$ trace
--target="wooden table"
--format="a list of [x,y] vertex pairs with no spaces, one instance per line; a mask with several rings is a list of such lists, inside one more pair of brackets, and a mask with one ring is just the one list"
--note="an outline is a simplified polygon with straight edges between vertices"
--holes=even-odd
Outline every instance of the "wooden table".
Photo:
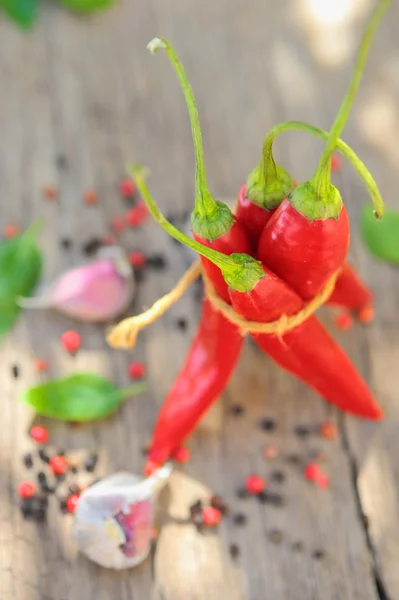
[[[215,491],[248,517],[246,526],[236,527],[226,518],[216,534],[199,535],[192,525],[180,525],[170,517],[161,530],[155,553],[140,567],[123,573],[103,571],[78,554],[69,537],[70,518],[61,515],[56,505],[51,508],[47,525],[26,524],[19,511],[16,487],[26,473],[20,457],[31,446],[26,433],[33,416],[18,400],[18,394],[41,378],[34,372],[33,357],[49,360],[53,377],[81,370],[99,371],[122,385],[128,383],[127,366],[132,357],[145,360],[148,369],[149,393],[126,403],[112,421],[75,430],[63,424],[51,423],[51,434],[58,445],[68,448],[101,448],[108,472],[123,468],[139,472],[143,463],[142,448],[148,441],[156,414],[181,364],[198,322],[199,304],[193,291],[141,336],[135,353],[110,350],[105,343],[103,326],[79,326],[84,346],[76,358],[68,358],[58,342],[61,332],[76,324],[51,312],[25,314],[1,347],[0,524],[0,600],[221,600],[367,600],[399,598],[399,534],[398,501],[399,410],[396,401],[399,379],[398,307],[399,281],[396,270],[371,260],[358,239],[357,212],[369,198],[357,176],[347,165],[334,177],[343,194],[352,220],[351,257],[375,291],[377,315],[372,325],[334,334],[345,346],[384,407],[387,419],[377,428],[351,418],[343,417],[248,344],[229,388],[189,442],[192,462],[176,470],[170,484],[168,513],[173,517],[185,517],[190,503]],[[51,3],[45,5],[35,31],[23,34],[3,19],[0,23],[0,138],[1,226],[14,221],[25,227],[39,214],[47,223],[40,242],[45,253],[45,279],[82,260],[82,244],[91,236],[105,234],[112,217],[126,209],[117,191],[128,159],[151,165],[153,195],[168,214],[179,214],[192,207],[194,174],[191,135],[185,105],[176,78],[165,56],[150,57],[145,46],[155,34],[172,39],[192,80],[201,116],[210,187],[220,197],[231,197],[259,159],[263,134],[278,121],[301,118],[328,129],[343,96],[353,62],[353,55],[367,11],[358,1],[343,26],[318,29],[306,9],[306,2],[255,1],[243,4],[241,0],[123,1],[119,8],[92,19],[79,20]],[[357,104],[344,136],[374,173],[388,205],[398,205],[398,62],[397,43],[399,11],[395,4],[376,38]],[[149,272],[135,299],[135,313],[171,288],[191,258],[152,222],[140,230],[124,232],[119,238],[123,246],[166,253],[169,267],[161,272]],[[284,135],[277,145],[280,161],[300,180],[312,174],[322,144],[304,135],[295,133]],[[286,506],[275,507],[237,498],[236,490],[252,470],[267,475],[272,490],[282,492]],[[320,491],[305,482],[300,467],[287,463],[287,455],[297,453],[306,461],[311,450],[324,450],[332,486]],[[327,418],[337,423],[340,439],[332,442],[313,435],[301,440],[294,432],[294,426],[316,424]],[[260,450],[266,442],[275,445],[281,453],[274,463],[265,463]],[[81,202],[85,188],[98,190],[100,207],[88,207]],[[277,429],[265,434],[257,424],[262,417],[275,418]],[[56,203],[43,198],[42,187],[55,184],[59,192]],[[284,484],[272,483],[271,474],[278,469],[287,475]],[[240,402],[247,410],[241,418],[232,416],[231,407]],[[178,317],[189,319],[185,333],[174,326]],[[238,544],[241,554],[234,560],[229,552],[230,544]],[[21,377],[13,381],[10,367],[20,365]],[[283,533],[279,545],[270,533],[276,529]],[[70,238],[73,245],[66,251],[60,241]],[[312,555],[319,549],[326,554],[319,560]],[[292,548],[299,540],[303,545],[302,553]]]

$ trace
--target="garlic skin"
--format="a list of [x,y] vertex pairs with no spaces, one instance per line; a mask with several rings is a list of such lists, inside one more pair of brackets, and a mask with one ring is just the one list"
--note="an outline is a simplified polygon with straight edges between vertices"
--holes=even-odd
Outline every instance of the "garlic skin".
[[82,493],[74,515],[73,537],[80,551],[94,562],[104,567],[119,570],[139,565],[148,555],[150,550],[155,507],[158,493],[166,483],[172,471],[171,464],[166,464],[150,477],[143,479],[141,476],[126,472],[118,472],[89,487]]
[[54,283],[47,287],[43,295],[30,298],[20,298],[17,303],[24,309],[40,309],[51,308],[63,314],[80,321],[89,322],[105,322],[116,318],[126,311],[133,299],[135,290],[133,271],[126,256],[121,248],[115,246],[102,249],[99,253],[99,257],[87,265],[80,266],[67,271],[58,278]]

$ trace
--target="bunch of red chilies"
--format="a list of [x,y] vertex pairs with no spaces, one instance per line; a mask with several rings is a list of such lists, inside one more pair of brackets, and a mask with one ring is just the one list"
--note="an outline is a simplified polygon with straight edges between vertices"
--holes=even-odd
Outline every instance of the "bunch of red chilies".
[[[151,196],[138,167],[132,167],[131,172],[152,215],[170,235],[200,253],[203,269],[220,297],[247,321],[272,322],[284,315],[294,315],[323,290],[329,279],[338,271],[336,286],[328,302],[360,313],[372,306],[372,295],[350,264],[345,261],[349,244],[349,220],[339,192],[330,182],[332,153],[336,148],[344,154],[362,177],[371,193],[378,218],[382,216],[383,204],[374,180],[353,151],[339,139],[354,99],[365,63],[372,36],[390,0],[381,0],[371,18],[362,38],[353,79],[329,134],[304,123],[284,123],[273,128],[265,138],[261,161],[239,190],[235,215],[224,203],[214,200],[207,186],[198,114],[192,90],[177,55],[168,41],[156,37],[148,46],[151,53],[161,48],[166,52],[177,74],[187,102],[193,135],[196,163],[196,195],[192,221],[193,240],[178,230],[164,218]],[[198,330],[184,363],[160,411],[153,434],[145,470],[150,473],[161,464],[179,454],[182,443],[205,412],[223,391],[236,364],[243,344],[243,336],[238,326],[227,319],[205,295]],[[281,367],[299,378],[328,401],[342,410],[364,418],[379,420],[384,415],[348,356],[312,314],[305,322],[282,335],[261,333],[251,334],[257,345]],[[291,176],[273,161],[272,146],[275,136],[288,129],[303,129],[324,138],[326,142],[318,165],[312,178],[296,186]]]

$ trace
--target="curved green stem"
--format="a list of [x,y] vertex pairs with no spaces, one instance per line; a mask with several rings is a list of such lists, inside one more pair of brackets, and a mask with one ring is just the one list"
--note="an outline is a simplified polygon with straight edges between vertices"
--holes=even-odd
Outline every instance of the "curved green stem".
[[[374,206],[375,213],[378,218],[383,217],[384,207],[384,203],[378,187],[373,177],[365,164],[361,161],[353,150],[342,140],[338,138],[336,141],[336,148],[350,163],[363,181],[369,193]],[[265,138],[263,146],[264,150],[271,154],[273,142],[280,133],[291,130],[299,130],[308,132],[325,141],[330,137],[328,132],[305,122],[297,121],[289,121],[278,124],[271,129]]]
[[147,46],[148,50],[153,54],[160,49],[164,50],[168,56],[178,77],[186,102],[189,114],[194,146],[196,167],[195,186],[195,192],[196,196],[195,203],[195,211],[202,216],[208,215],[216,210],[216,203],[209,191],[207,183],[204,162],[203,145],[198,112],[192,88],[188,80],[182,64],[171,44],[165,38],[154,38]]
[[156,222],[172,237],[195,251],[206,258],[219,267],[228,284],[235,289],[245,292],[250,291],[254,286],[264,275],[260,262],[244,254],[233,254],[229,256],[209,248],[186,235],[169,222],[160,211],[156,203],[152,197],[146,184],[142,172],[142,167],[139,165],[130,165],[128,168],[129,175],[133,178],[150,213]]
[[317,190],[317,196],[320,197],[327,192],[330,183],[331,167],[331,158],[338,139],[345,125],[351,109],[360,83],[374,33],[392,0],[380,0],[370,18],[362,37],[356,60],[354,72],[347,92],[334,122],[330,131],[328,139],[322,153],[316,170],[312,178],[312,180]]

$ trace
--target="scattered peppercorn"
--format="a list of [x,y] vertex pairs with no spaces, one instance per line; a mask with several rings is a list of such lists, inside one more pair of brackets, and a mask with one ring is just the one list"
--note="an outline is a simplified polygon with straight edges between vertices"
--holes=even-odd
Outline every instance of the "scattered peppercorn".
[[211,506],[209,506],[202,509],[202,519],[204,524],[208,527],[216,527],[220,522],[222,518],[222,514],[218,509]]
[[55,199],[57,195],[57,191],[55,187],[51,185],[48,185],[43,188],[43,194],[46,198],[51,200]]
[[245,412],[245,408],[240,404],[236,404],[231,406],[230,411],[233,416],[240,416],[244,414]]
[[190,457],[190,452],[188,448],[182,446],[173,452],[172,457],[175,461],[181,464],[187,463],[189,461]]
[[39,522],[43,522],[46,518],[47,514],[47,509],[48,503],[46,498],[36,496],[32,498],[31,511],[31,515],[35,520]]
[[133,227],[137,227],[143,224],[147,218],[148,214],[148,210],[146,205],[143,200],[139,200],[133,208],[129,210],[125,217],[125,221],[128,226]]
[[312,430],[310,427],[303,425],[299,425],[294,428],[294,432],[297,436],[301,438],[305,438],[309,436],[312,432]]
[[288,462],[294,465],[298,465],[300,464],[302,460],[300,455],[295,453],[293,453],[286,456],[287,463]]
[[85,468],[87,472],[94,472],[95,469],[97,465],[98,459],[98,454],[96,453],[92,453],[85,461]]
[[69,513],[74,514],[75,512],[80,499],[79,494],[72,494],[67,498],[66,503],[66,507]]
[[358,313],[358,318],[361,323],[366,324],[372,322],[375,316],[375,310],[373,306],[366,306],[361,309]]
[[147,257],[147,265],[151,268],[158,271],[166,269],[167,263],[166,259],[163,254],[154,254],[152,255]]
[[243,513],[236,513],[232,515],[232,520],[235,526],[242,526],[246,524],[247,522],[247,516]]
[[292,549],[296,552],[303,552],[304,548],[304,546],[302,542],[298,541],[292,544]]
[[39,444],[43,444],[47,443],[49,439],[49,435],[48,431],[45,427],[41,425],[36,425],[38,426],[33,426],[30,430],[30,434],[33,440]]
[[79,333],[73,330],[69,330],[64,332],[61,336],[60,340],[62,345],[69,353],[74,354],[78,351],[81,345],[81,337]]
[[344,331],[349,330],[353,325],[354,321],[352,316],[351,313],[350,313],[346,311],[342,311],[334,317],[334,323],[337,328]]
[[269,499],[269,493],[266,491],[262,491],[256,496],[259,501],[259,502],[263,504],[268,503]]
[[305,466],[304,471],[304,477],[310,481],[316,481],[319,476],[320,476],[321,472],[320,466],[313,462],[314,463],[309,463]]
[[43,462],[48,463],[49,463],[50,459],[50,457],[48,453],[45,448],[40,448],[38,452],[39,457]]
[[280,530],[276,529],[270,531],[268,536],[270,541],[275,544],[279,544],[283,541],[284,537],[283,532]]
[[31,469],[33,466],[33,458],[31,453],[24,454],[23,461],[26,468]]
[[63,514],[68,514],[69,512],[67,506],[67,499],[61,499],[60,502],[60,509]]
[[316,550],[312,553],[312,557],[317,560],[321,560],[325,557],[325,553],[323,550],[319,549],[317,550]]
[[112,227],[113,231],[117,233],[120,232],[124,229],[125,225],[125,224],[122,218],[120,217],[113,217],[112,222]]
[[68,166],[68,161],[67,156],[61,153],[57,155],[55,159],[56,165],[59,169],[66,169]]
[[32,515],[32,507],[31,498],[22,498],[20,503],[20,507],[22,514],[25,519],[30,518]]
[[199,499],[189,507],[190,517],[192,520],[198,513],[202,514],[203,506],[202,501]]
[[181,317],[176,320],[176,325],[179,330],[184,331],[187,329],[187,319]]
[[136,251],[131,251],[128,258],[130,263],[133,267],[137,268],[141,267],[145,265],[147,260],[146,256],[143,252],[135,250]]
[[210,502],[211,506],[217,509],[221,512],[222,515],[227,515],[229,512],[229,507],[223,500],[219,495],[213,495],[210,500]]
[[270,460],[274,460],[278,455],[278,450],[275,446],[271,445],[266,445],[268,446],[264,446],[262,452],[265,459]]
[[45,372],[48,370],[49,366],[47,362],[41,359],[36,359],[35,362],[35,368],[37,372]]
[[337,438],[338,434],[337,428],[336,426],[333,422],[329,421],[324,421],[320,426],[320,430],[319,428],[320,434],[321,436],[327,439],[333,440]]
[[3,237],[9,239],[16,237],[20,232],[20,229],[18,225],[14,223],[9,223],[11,224],[6,225],[3,230]]
[[18,493],[21,498],[31,498],[35,495],[36,491],[36,488],[34,484],[30,482],[26,481],[23,481],[18,487]]
[[67,459],[63,456],[55,456],[51,458],[50,459],[49,464],[50,468],[54,474],[54,475],[59,476],[65,475],[68,469],[68,463]]
[[328,475],[324,473],[320,473],[318,477],[316,478],[315,482],[318,488],[325,489],[329,487],[329,479]]
[[245,483],[246,490],[251,494],[258,494],[264,490],[265,486],[265,480],[261,477],[257,475],[253,474],[248,476]]
[[128,178],[126,178],[121,181],[119,188],[120,193],[122,197],[126,198],[130,198],[135,194],[136,190],[136,186],[132,179]]
[[132,379],[141,379],[144,377],[145,373],[145,367],[144,363],[137,360],[136,360],[130,364],[128,368],[129,377]]
[[233,543],[231,545],[230,543],[229,550],[230,556],[234,559],[238,558],[240,554],[240,549],[238,545]]
[[103,242],[100,238],[94,237],[93,237],[83,244],[82,249],[83,253],[89,256],[90,256],[96,253],[102,247],[103,243]]
[[19,377],[20,373],[20,369],[18,365],[17,364],[13,364],[12,367],[12,375],[14,379],[17,379]]
[[274,419],[270,418],[263,418],[259,423],[262,430],[267,431],[273,431],[276,427],[276,423]]
[[84,193],[84,203],[87,205],[96,205],[98,202],[98,197],[96,192],[92,189],[87,189]]
[[272,472],[271,477],[272,480],[277,483],[283,483],[285,480],[285,473],[281,471],[277,470]]
[[78,468],[77,466],[74,466],[70,467],[70,469],[73,474],[77,474],[78,472]]
[[72,244],[72,240],[69,238],[63,238],[60,240],[60,244],[63,249],[67,250],[71,248]]

